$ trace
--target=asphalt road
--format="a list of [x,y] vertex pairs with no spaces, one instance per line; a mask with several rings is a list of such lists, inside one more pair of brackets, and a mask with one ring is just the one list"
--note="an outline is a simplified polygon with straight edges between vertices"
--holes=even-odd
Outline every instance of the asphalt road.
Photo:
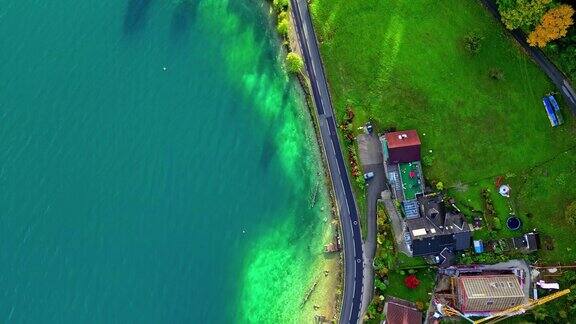
[[340,323],[358,323],[360,319],[360,314],[363,289],[363,272],[364,264],[363,260],[362,241],[356,205],[337,134],[337,128],[327,84],[313,27],[306,0],[291,0],[295,25],[301,45],[316,107],[322,142],[328,163],[342,228],[342,234],[345,266],[344,273],[344,291],[340,319]]
[[[557,67],[552,63],[548,59],[542,52],[541,50],[535,47],[531,47],[526,41],[526,36],[521,30],[508,31],[514,38],[532,58],[547,75],[556,86],[564,98],[566,102],[571,109],[573,114],[576,114],[576,93],[563,73],[559,71]],[[494,16],[499,22],[501,17],[497,9],[497,6],[493,0],[481,0],[486,7]]]

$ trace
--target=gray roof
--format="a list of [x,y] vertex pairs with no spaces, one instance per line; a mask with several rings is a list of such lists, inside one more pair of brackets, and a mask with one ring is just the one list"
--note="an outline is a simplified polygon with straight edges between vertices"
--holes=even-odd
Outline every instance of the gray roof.
[[420,196],[418,199],[421,217],[414,219],[407,219],[406,224],[413,242],[412,247],[414,255],[426,255],[439,253],[445,248],[450,248],[454,250],[463,250],[470,247],[470,241],[471,237],[470,228],[463,215],[453,211],[448,211],[443,200],[442,194]]
[[516,249],[520,249],[526,252],[533,252],[538,250],[538,234],[536,233],[531,232],[523,235],[519,237],[512,238],[511,240],[512,246]]

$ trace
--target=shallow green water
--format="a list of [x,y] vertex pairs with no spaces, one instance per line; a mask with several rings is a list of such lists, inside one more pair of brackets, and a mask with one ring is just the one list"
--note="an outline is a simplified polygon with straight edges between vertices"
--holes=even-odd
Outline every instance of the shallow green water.
[[260,0],[205,0],[194,2],[150,0],[102,1],[74,1],[6,0],[0,8],[0,230],[0,322],[58,323],[119,322],[157,323],[289,322],[296,321],[301,301],[314,275],[311,270],[321,253],[321,233],[324,215],[319,211],[326,199],[321,187],[317,206],[310,208],[310,198],[320,180],[312,130],[295,86],[281,69],[279,48]]

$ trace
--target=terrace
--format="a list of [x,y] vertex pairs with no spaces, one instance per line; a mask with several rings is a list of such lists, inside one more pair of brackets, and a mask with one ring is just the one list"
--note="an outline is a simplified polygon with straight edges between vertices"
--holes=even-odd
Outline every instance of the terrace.
[[421,167],[419,162],[411,162],[409,163],[400,163],[399,168],[404,198],[406,200],[410,200],[415,199],[417,194],[423,193],[423,183],[422,176]]

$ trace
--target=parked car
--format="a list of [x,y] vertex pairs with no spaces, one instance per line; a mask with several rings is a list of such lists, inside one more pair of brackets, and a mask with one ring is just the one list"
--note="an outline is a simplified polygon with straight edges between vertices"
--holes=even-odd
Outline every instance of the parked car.
[[367,172],[369,173],[365,173],[363,176],[366,181],[367,181],[373,178],[374,176],[374,172]]
[[365,129],[367,134],[371,134],[373,130],[373,127],[371,123],[369,122],[368,121],[365,125]]

